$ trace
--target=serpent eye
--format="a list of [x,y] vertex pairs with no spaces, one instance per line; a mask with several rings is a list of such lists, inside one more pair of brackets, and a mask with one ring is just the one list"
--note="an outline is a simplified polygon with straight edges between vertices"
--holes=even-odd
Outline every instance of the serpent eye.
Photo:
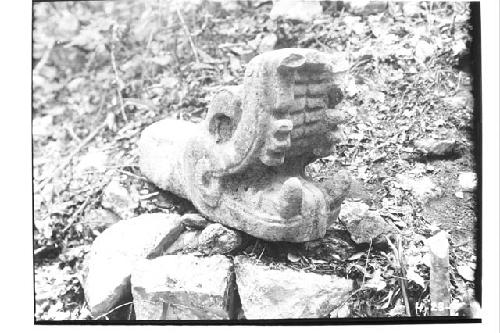
[[210,120],[209,127],[209,131],[214,137],[217,143],[221,143],[229,141],[232,136],[236,126],[233,122],[231,118],[224,114],[217,114]]
[[217,93],[214,98],[209,108],[206,120],[208,131],[217,144],[221,144],[231,140],[238,126],[238,124],[241,118],[241,104],[240,87],[236,86],[230,86],[232,87],[227,87]]

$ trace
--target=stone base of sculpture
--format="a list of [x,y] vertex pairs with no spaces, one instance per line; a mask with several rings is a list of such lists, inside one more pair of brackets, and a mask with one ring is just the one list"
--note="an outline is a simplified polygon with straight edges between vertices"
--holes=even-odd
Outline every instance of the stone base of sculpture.
[[333,65],[328,55],[319,51],[306,49],[282,49],[263,54],[253,59],[248,65],[242,86],[224,88],[214,97],[204,121],[199,124],[178,120],[166,119],[152,125],[143,132],[139,145],[141,170],[155,185],[192,201],[202,214],[212,220],[262,239],[273,241],[303,242],[323,237],[327,228],[338,216],[341,204],[350,186],[350,179],[347,173],[339,172],[330,180],[320,184],[308,179],[304,173],[305,166],[320,157],[329,156],[340,137],[339,125],[345,121],[339,106],[342,95]]

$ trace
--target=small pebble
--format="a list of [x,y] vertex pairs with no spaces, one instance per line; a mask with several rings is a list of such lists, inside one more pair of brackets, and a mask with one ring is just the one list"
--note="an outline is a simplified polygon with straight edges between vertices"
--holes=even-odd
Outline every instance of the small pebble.
[[473,172],[464,172],[459,174],[458,179],[460,186],[461,187],[463,191],[471,192],[474,191],[477,185],[477,177],[475,173]]
[[463,278],[468,281],[474,281],[474,270],[468,265],[462,265],[457,267],[457,271],[459,275]]

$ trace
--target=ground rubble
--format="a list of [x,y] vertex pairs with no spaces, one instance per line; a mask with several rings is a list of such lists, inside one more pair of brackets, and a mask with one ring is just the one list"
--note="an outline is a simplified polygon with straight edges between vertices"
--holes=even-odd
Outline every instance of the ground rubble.
[[322,240],[305,244],[272,244],[281,247],[277,252],[288,253],[286,262],[270,260],[246,251],[250,247],[249,236],[216,223],[207,222],[207,226],[200,231],[201,217],[191,214],[187,219],[198,221],[195,228],[185,226],[185,219],[177,214],[146,214],[130,219],[121,221],[104,231],[96,240],[85,260],[84,286],[87,303],[94,319],[127,320],[200,320],[318,318],[326,318],[346,301],[353,289],[353,281],[347,278],[298,270],[294,264],[294,253],[312,253],[320,247]]

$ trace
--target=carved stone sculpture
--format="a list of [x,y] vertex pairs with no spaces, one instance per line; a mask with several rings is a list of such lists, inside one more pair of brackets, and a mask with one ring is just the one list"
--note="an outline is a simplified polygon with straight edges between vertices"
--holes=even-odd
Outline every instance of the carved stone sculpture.
[[350,187],[350,178],[346,172],[339,172],[333,178],[321,184],[315,183],[306,177],[304,172],[305,166],[318,158],[331,154],[332,148],[338,143],[341,133],[338,125],[344,122],[344,117],[338,106],[342,97],[341,90],[337,81],[338,75],[329,55],[315,50],[305,49],[280,49],[257,56],[248,64],[242,86],[224,88],[212,100],[205,120],[199,124],[173,119],[166,119],[152,125],[143,132],[139,145],[141,171],[159,187],[191,200],[200,212],[212,220],[266,240],[277,241],[303,242],[323,237],[329,224],[337,218],[341,203]]

